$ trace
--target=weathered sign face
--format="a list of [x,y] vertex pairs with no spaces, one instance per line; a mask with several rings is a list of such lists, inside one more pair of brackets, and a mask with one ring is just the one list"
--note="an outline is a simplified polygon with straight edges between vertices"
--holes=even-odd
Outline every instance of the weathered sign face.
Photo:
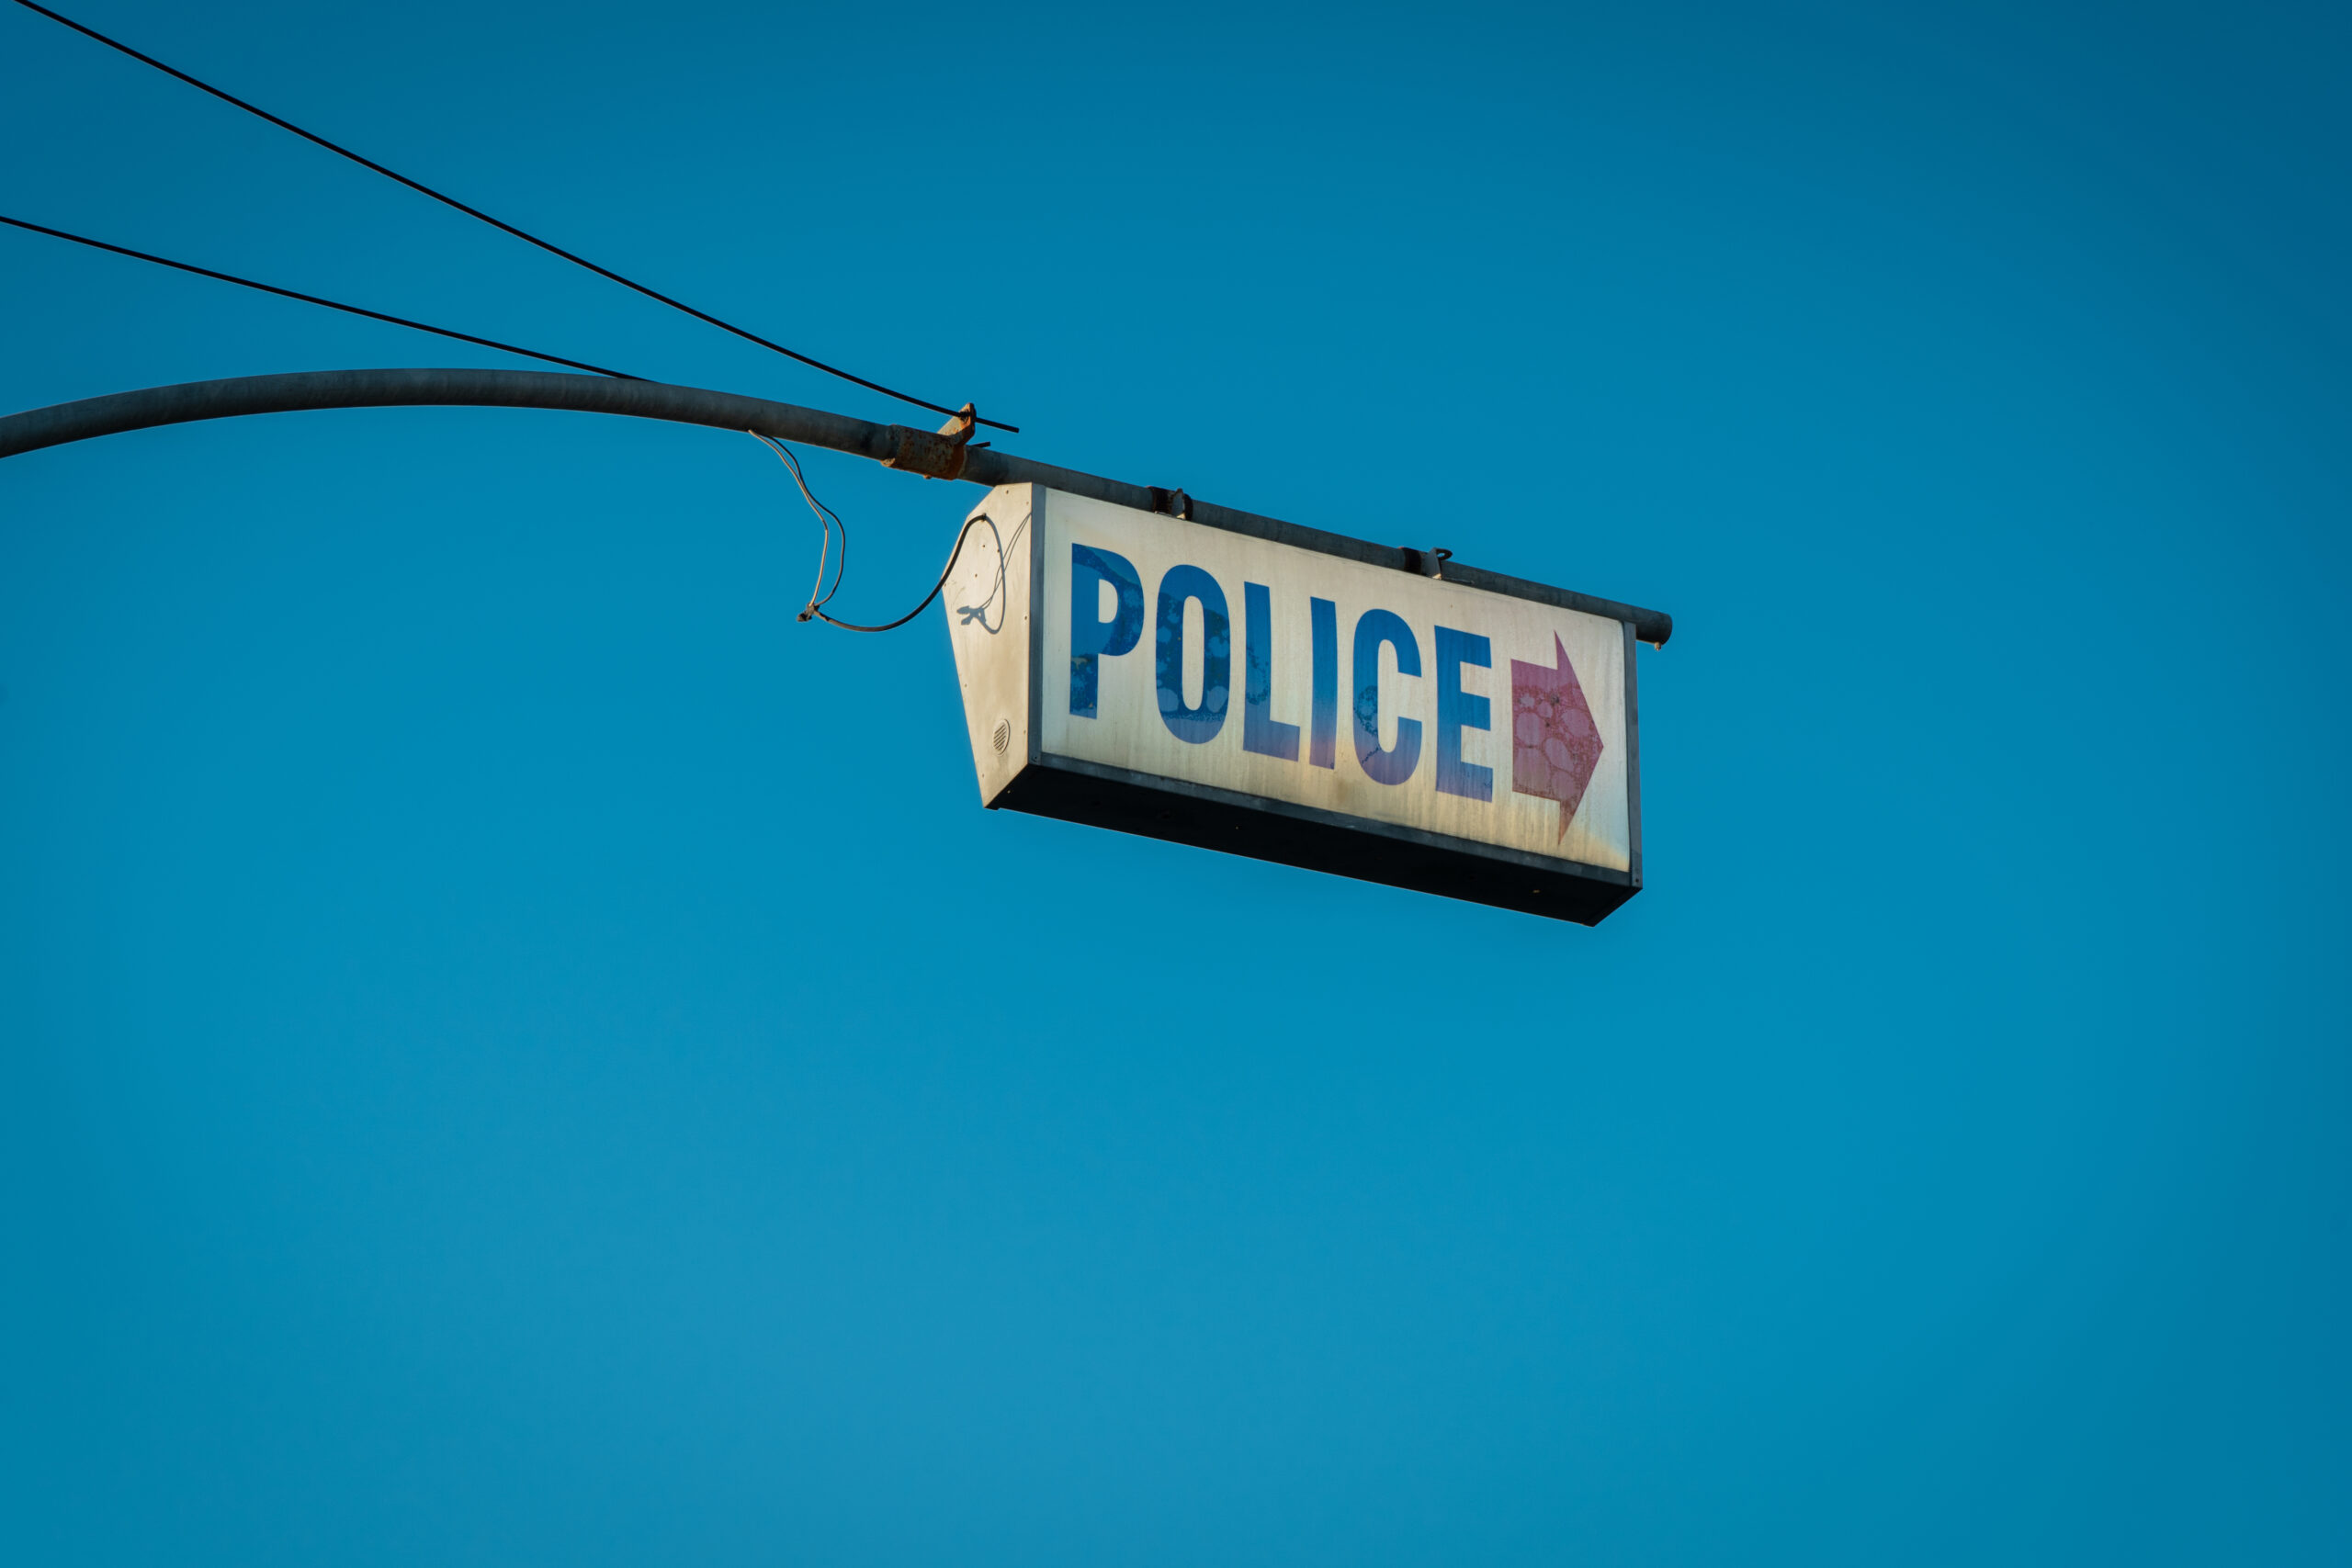
[[1591,923],[1640,887],[1638,785],[1632,631],[1625,623],[1532,597],[1447,581],[1313,547],[1402,560],[1408,556],[1267,523],[1263,534],[1216,527],[1033,486],[1004,486],[984,499],[944,598],[984,802]]

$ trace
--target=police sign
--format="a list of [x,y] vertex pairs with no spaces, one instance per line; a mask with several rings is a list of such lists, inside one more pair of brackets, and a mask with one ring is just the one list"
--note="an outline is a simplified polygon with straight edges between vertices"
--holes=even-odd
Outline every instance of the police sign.
[[1399,550],[1221,510],[1194,522],[1033,485],[995,489],[975,511],[944,597],[983,803],[1592,924],[1642,886],[1634,618],[1662,616]]

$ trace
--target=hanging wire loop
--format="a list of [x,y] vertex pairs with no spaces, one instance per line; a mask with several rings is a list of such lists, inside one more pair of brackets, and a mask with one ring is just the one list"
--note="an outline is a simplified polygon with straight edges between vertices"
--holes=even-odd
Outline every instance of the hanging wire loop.
[[[841,629],[868,634],[896,630],[920,615],[945,587],[973,526],[990,521],[985,513],[976,513],[966,521],[936,584],[910,612],[880,626],[844,622],[827,614],[824,607],[839,591],[846,558],[846,528],[838,513],[813,494],[798,458],[784,443],[755,431],[744,432],[775,453],[791,475],[807,505],[820,523],[821,536],[820,559],[809,599],[795,618],[801,622],[816,619]],[[825,587],[829,555],[832,560],[833,573],[831,589]],[[836,533],[841,540],[838,554],[831,552]]]

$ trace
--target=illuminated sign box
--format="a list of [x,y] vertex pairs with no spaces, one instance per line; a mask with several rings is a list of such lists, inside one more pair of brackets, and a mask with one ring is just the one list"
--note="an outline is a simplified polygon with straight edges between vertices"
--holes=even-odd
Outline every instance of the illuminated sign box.
[[994,489],[977,508],[944,597],[983,803],[1578,922],[1595,924],[1641,888],[1638,747],[1633,623],[1572,605],[1603,602],[1466,568],[1448,581],[1448,562],[1229,512],[1215,526],[1031,485]]

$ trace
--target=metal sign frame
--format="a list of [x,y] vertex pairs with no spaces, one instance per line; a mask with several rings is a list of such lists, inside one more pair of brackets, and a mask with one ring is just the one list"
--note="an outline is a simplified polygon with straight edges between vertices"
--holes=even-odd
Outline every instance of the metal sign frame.
[[[973,515],[987,512],[995,498],[1026,491],[1027,559],[1023,756],[989,755],[1009,738],[986,705],[977,708],[964,643],[957,644],[957,665],[984,806],[1076,822],[1584,924],[1596,924],[1642,888],[1635,625],[1630,606],[1453,562],[1431,551],[1401,549],[1225,509],[1183,521],[1341,558],[1441,580],[1459,587],[1614,620],[1623,640],[1626,806],[1631,863],[1625,870],[1572,861],[1046,750],[1046,518],[1057,492],[1045,484],[1001,486]],[[944,600],[954,637],[958,611]]]

